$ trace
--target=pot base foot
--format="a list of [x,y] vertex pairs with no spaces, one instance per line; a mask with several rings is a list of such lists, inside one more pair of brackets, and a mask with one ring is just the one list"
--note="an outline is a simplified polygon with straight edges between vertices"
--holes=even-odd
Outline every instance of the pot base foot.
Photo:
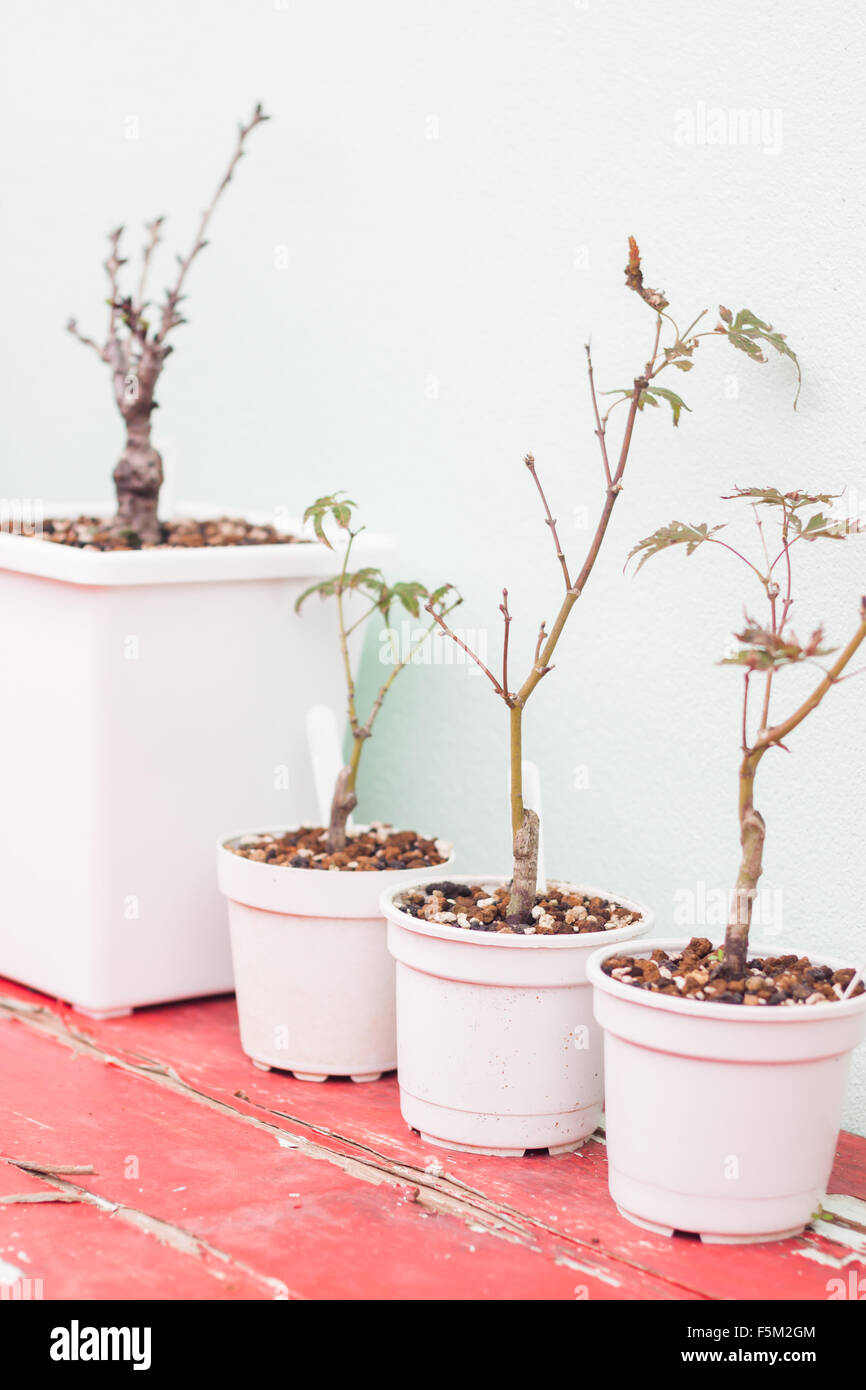
[[[545,1149],[476,1146],[471,1144],[444,1140],[422,1131],[417,1131],[422,1140],[434,1147],[486,1156],[501,1157],[524,1157],[528,1153],[544,1153]],[[551,1157],[571,1153],[587,1142],[585,1137],[562,1145],[547,1146],[546,1151]]]
[[73,1005],[75,1011],[83,1015],[96,1021],[102,1021],[115,1019],[130,1016],[134,1010],[130,1007],[104,1010],[92,1009],[83,1006]]
[[725,1234],[700,1233],[701,1243],[710,1244],[728,1244],[732,1245],[766,1243],[784,1240],[802,1234],[805,1227],[801,1225],[790,1229],[762,1234],[733,1235]]
[[300,1081],[319,1083],[327,1081],[328,1074],[311,1073],[293,1070],[292,1074],[294,1078]]
[[382,1071],[363,1074],[351,1073],[351,1080],[356,1083],[365,1083],[378,1081],[382,1075]]
[[670,1238],[676,1234],[691,1236],[698,1235],[702,1243],[709,1244],[731,1245],[765,1243],[783,1240],[801,1234],[804,1229],[803,1225],[781,1231],[757,1234],[723,1234],[683,1231],[639,1217],[617,1204],[617,1209],[622,1216],[631,1223],[653,1233]]
[[251,1059],[253,1066],[262,1071],[267,1072],[272,1070],[271,1064],[253,1058]]
[[618,1204],[616,1204],[618,1213],[631,1223],[653,1233],[668,1237],[672,1237],[674,1233],[674,1228],[639,1217],[631,1213]]
[[575,1141],[561,1145],[553,1145],[548,1147],[548,1152],[551,1157],[562,1155],[574,1152],[585,1144],[591,1136],[588,1136]]

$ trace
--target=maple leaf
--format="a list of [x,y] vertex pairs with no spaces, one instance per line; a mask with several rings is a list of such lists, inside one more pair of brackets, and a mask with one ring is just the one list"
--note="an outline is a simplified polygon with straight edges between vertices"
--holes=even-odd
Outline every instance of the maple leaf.
[[790,359],[794,364],[797,374],[797,390],[793,401],[796,410],[802,384],[802,373],[797,355],[791,348],[784,333],[774,329],[772,325],[762,320],[750,310],[745,308],[739,311],[735,317],[723,306],[719,306],[719,311],[724,322],[717,325],[715,331],[725,335],[733,347],[743,352],[754,361],[765,363],[767,358],[761,347],[762,342],[768,344],[778,353]]
[[669,525],[660,527],[648,537],[637,543],[629,553],[625,565],[636,555],[642,553],[642,557],[635,571],[637,573],[650,557],[672,546],[682,544],[686,545],[686,556],[691,555],[697,547],[714,536],[713,535],[725,527],[721,524],[710,528],[705,522],[698,525],[687,524],[674,520]]
[[821,645],[824,637],[823,627],[816,628],[807,643],[801,644],[793,633],[775,633],[751,619],[747,613],[745,629],[734,636],[743,645],[738,652],[722,660],[719,664],[734,664],[752,671],[767,671],[795,664],[831,653],[836,648],[826,648]]

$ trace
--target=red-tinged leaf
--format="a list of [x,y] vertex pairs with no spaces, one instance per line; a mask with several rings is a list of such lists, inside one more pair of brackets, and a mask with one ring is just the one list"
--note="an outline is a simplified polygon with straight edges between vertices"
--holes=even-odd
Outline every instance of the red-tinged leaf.
[[675,520],[667,526],[660,527],[656,531],[633,547],[626,560],[626,566],[634,556],[640,554],[641,559],[634,573],[638,573],[648,559],[664,550],[677,545],[685,545],[687,556],[691,555],[697,547],[707,540],[711,540],[715,533],[725,528],[721,525],[710,527],[705,523],[697,525],[685,524]]

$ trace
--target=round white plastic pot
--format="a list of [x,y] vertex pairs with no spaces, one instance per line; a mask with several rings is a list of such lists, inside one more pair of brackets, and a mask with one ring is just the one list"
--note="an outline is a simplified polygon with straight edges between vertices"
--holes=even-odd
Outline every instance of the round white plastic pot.
[[[570,890],[604,897],[642,915],[640,921],[604,932],[558,936],[490,933],[419,920],[394,905],[395,889],[383,892],[380,905],[388,920],[388,946],[397,963],[398,1077],[403,1118],[431,1144],[492,1155],[517,1156],[528,1150],[571,1151],[591,1135],[601,1118],[603,1098],[602,1038],[593,1018],[585,962],[603,940],[624,943],[650,930],[654,915],[641,905],[598,889],[565,884]],[[471,874],[455,881],[497,887],[507,879]]]
[[[866,994],[847,1001],[806,1006],[751,1008],[650,993],[616,981],[601,970],[602,961],[617,950],[604,946],[589,961],[596,1019],[604,1031],[607,1145],[610,1193],[622,1214],[638,1224],[669,1236],[674,1230],[699,1234],[704,1241],[735,1243],[780,1239],[803,1230],[821,1201],[831,1170],[840,1122],[850,1053],[866,1032]],[[653,949],[680,950],[688,943],[681,938],[642,943],[636,954],[649,955]],[[750,954],[780,956],[785,950],[777,944],[750,946]],[[837,969],[845,963],[818,954],[810,959]]]
[[[259,1067],[289,1070],[301,1080],[323,1081],[329,1076],[351,1076],[354,1081],[373,1081],[396,1066],[394,966],[387,949],[386,924],[377,905],[383,886],[405,886],[430,875],[430,868],[358,872],[292,868],[250,860],[226,848],[244,837],[236,834],[218,845],[218,882],[227,902],[241,1040],[244,1051]],[[244,834],[285,833],[282,826],[261,828]]]

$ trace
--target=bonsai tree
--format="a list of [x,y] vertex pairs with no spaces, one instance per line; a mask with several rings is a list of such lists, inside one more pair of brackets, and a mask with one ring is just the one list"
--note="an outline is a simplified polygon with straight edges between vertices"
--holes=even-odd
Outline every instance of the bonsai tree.
[[109,254],[104,264],[109,284],[107,337],[103,345],[80,332],[76,319],[71,317],[66,328],[82,343],[92,349],[109,368],[114,399],[126,427],[126,444],[113,473],[117,497],[116,530],[133,532],[146,544],[159,540],[158,499],[163,477],[162,459],[151,443],[152,415],[157,406],[155,390],[167,358],[174,348],[168,337],[186,320],[180,312],[186,281],[191,265],[207,244],[206,235],[214,209],[233,176],[248,137],[257,126],[269,119],[257,104],[248,123],[240,125],[237,143],[226,172],[201,217],[193,246],[185,257],[177,255],[178,269],[172,285],[166,289],[162,309],[151,315],[151,302],[145,297],[153,255],[161,240],[164,217],[158,217],[146,226],[147,234],[136,289],[124,293],[120,285],[122,269],[128,262],[121,252],[123,226],[109,234]]
[[[511,622],[506,589],[500,607],[503,623],[501,675],[497,676],[448,626],[443,615],[431,605],[427,608],[441,628],[477,662],[510,715],[510,787],[513,846],[513,874],[506,921],[515,925],[529,923],[536,898],[539,830],[537,814],[524,806],[522,788],[523,722],[528,700],[552,667],[552,660],[571,612],[584,591],[599,555],[615,504],[620,496],[636,423],[647,407],[670,406],[674,427],[689,408],[676,392],[657,383],[661,373],[688,372],[694,368],[696,354],[704,338],[721,338],[756,362],[766,362],[765,344],[793,361],[797,371],[799,395],[800,366],[784,335],[746,308],[735,315],[721,305],[719,322],[710,330],[697,329],[707,314],[705,309],[681,331],[663,292],[645,286],[639,249],[631,237],[625,275],[627,287],[637,294],[653,315],[652,347],[629,387],[602,393],[597,392],[590,346],[586,346],[588,382],[603,476],[603,497],[595,531],[580,565],[570,562],[563,551],[555,519],[539,477],[534,456],[529,452],[523,461],[536,488],[561,575],[562,589],[559,607],[551,626],[541,622],[532,660],[520,682],[513,681],[509,665],[509,637]],[[611,421],[619,406],[625,406],[624,424],[617,439]],[[603,413],[600,395],[614,397]]]
[[[765,622],[746,616],[743,630],[735,635],[740,647],[720,663],[737,666],[743,673],[742,731],[738,805],[741,857],[720,964],[714,972],[717,977],[737,981],[745,977],[753,903],[762,869],[766,829],[764,819],[754,804],[755,778],[760,764],[768,750],[785,747],[788,736],[818,707],[832,687],[837,684],[866,636],[866,596],[860,599],[857,625],[848,642],[826,669],[820,661],[837,650],[823,646],[824,630],[820,626],[802,643],[787,624],[794,601],[791,552],[797,543],[841,539],[861,526],[858,522],[831,520],[821,508],[836,500],[832,494],[783,493],[772,487],[737,488],[726,500],[740,500],[752,507],[759,538],[759,559],[753,560],[717,534],[725,526],[689,525],[674,521],[637,544],[628,557],[640,555],[638,571],[650,557],[673,546],[684,546],[688,556],[704,543],[721,547],[745,564],[761,588],[766,605]],[[778,721],[771,718],[775,678],[781,669],[805,663],[819,665],[823,675],[808,696],[793,712]],[[749,715],[753,681],[761,685],[758,714],[754,722]],[[770,546],[762,517],[769,512],[779,535]]]
[[[318,498],[304,513],[304,523],[312,522],[317,539],[329,549],[334,549],[325,530],[325,523],[329,518],[347,535],[339,574],[313,584],[300,595],[295,604],[298,613],[310,595],[317,594],[323,599],[333,598],[336,603],[338,635],[345,677],[348,718],[352,742],[349,762],[341,769],[335,784],[326,839],[327,848],[332,854],[346,847],[348,818],[357,804],[356,785],[361,756],[389,690],[400,673],[414,658],[436,627],[463,600],[452,584],[444,584],[432,592],[416,580],[388,583],[380,568],[367,567],[352,571],[349,567],[353,545],[364,526],[353,526],[353,513],[358,505],[340,493]],[[379,690],[363,723],[358,713],[355,684],[350,664],[349,637],[376,614],[382,618],[387,629],[392,607],[397,602],[411,617],[420,618],[421,603],[435,618],[403,653],[399,652],[393,631],[389,633],[393,668]],[[345,599],[348,594],[358,594],[367,603],[360,615],[348,621]]]

